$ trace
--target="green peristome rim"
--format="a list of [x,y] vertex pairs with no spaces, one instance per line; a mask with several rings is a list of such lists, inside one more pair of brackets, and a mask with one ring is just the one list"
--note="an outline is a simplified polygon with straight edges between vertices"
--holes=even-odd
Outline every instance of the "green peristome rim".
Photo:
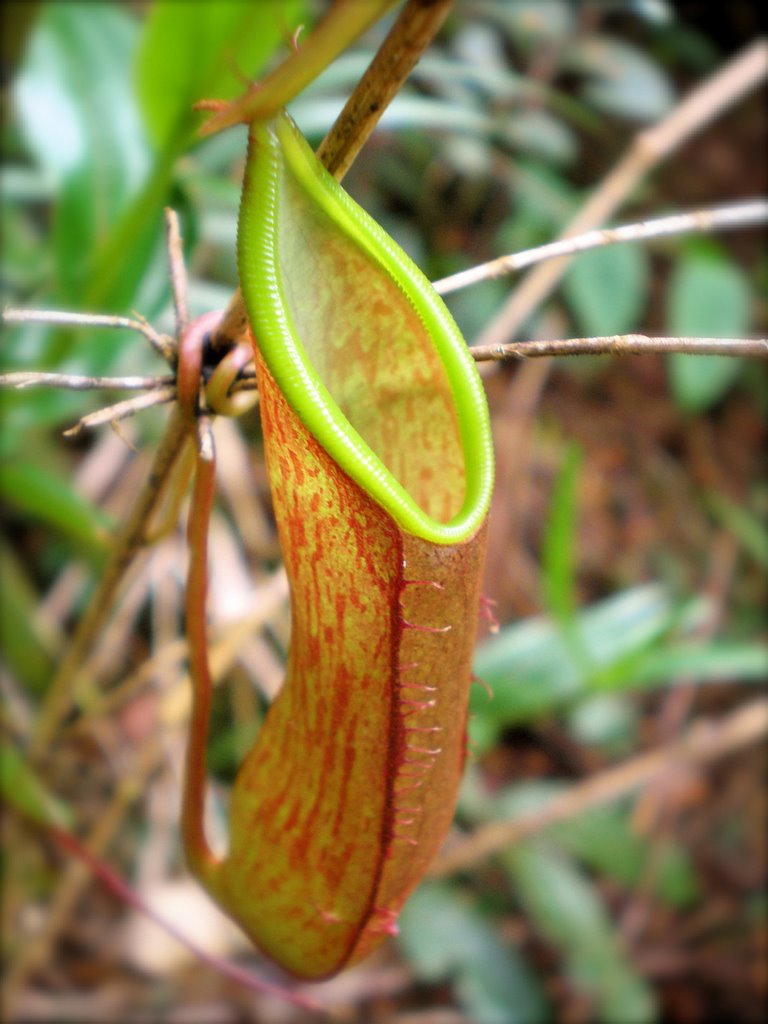
[[[404,531],[436,544],[454,544],[468,540],[482,523],[488,511],[493,483],[493,451],[487,403],[479,374],[455,322],[426,277],[384,230],[360,207],[324,169],[287,114],[282,114],[272,125],[253,125],[238,228],[238,260],[241,286],[252,329],[267,366],[301,421],[339,466],[385,510]],[[454,400],[465,467],[465,496],[460,512],[448,522],[441,522],[427,515],[346,419],[318,375],[292,325],[280,276],[277,248],[277,212],[282,170],[287,169],[308,195],[354,243],[363,248],[396,283],[420,317],[444,366]]]

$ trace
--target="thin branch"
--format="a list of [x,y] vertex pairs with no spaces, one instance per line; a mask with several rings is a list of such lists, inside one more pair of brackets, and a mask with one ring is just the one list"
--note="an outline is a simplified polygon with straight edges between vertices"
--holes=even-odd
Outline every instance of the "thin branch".
[[84,415],[74,426],[64,431],[64,436],[72,438],[78,435],[84,430],[116,422],[131,416],[138,412],[154,406],[171,402],[176,398],[176,386],[166,386],[134,398],[128,399],[100,409],[92,413]]
[[173,208],[167,207],[164,209],[166,232],[166,241],[169,271],[175,315],[177,337],[181,336],[189,322],[189,313],[187,301],[187,278],[183,252],[183,245],[178,216]]
[[[560,237],[572,237],[598,226],[612,216],[650,171],[694,134],[757,86],[768,75],[768,42],[759,40],[749,46],[693,91],[661,122],[637,135],[624,155],[603,180]],[[506,303],[476,340],[479,346],[498,345],[512,339],[525,321],[557,284],[570,262],[570,257],[547,262],[531,271],[516,288]]]
[[154,457],[148,477],[128,517],[115,535],[107,565],[93,592],[86,611],[79,623],[68,648],[47,691],[34,731],[30,753],[37,756],[50,745],[59,723],[69,708],[81,665],[110,615],[116,592],[126,570],[143,546],[148,524],[161,503],[173,469],[189,441],[189,432],[184,416],[176,408],[169,420]]
[[[214,629],[209,641],[211,673],[216,686],[231,669],[244,645],[264,628],[278,609],[285,604],[289,595],[286,573],[283,566],[273,572],[259,588],[259,602],[249,614],[231,623]],[[108,692],[94,691],[88,694],[88,702],[81,702],[82,717],[72,724],[70,731],[76,735],[92,727],[93,720],[114,714],[154,678],[166,679],[178,670],[187,657],[188,649],[186,637],[167,642],[156,654],[144,661],[128,676]],[[189,680],[185,678],[182,685],[188,693]]]
[[768,221],[768,200],[756,200],[747,202],[677,214],[613,228],[594,230],[482,263],[434,282],[433,286],[440,295],[448,294],[484,280],[496,278],[519,271],[528,266],[550,259],[623,242],[643,240],[665,236],[685,234],[695,232],[707,232],[740,226],[758,224]]
[[743,706],[720,720],[699,720],[678,739],[669,744],[608,769],[553,797],[541,808],[510,821],[495,821],[479,827],[473,834],[459,842],[439,859],[430,872],[433,878],[464,870],[551,825],[577,817],[589,810],[628,796],[662,776],[686,766],[702,765],[728,755],[765,738],[768,733],[768,701],[760,699]]
[[453,4],[453,0],[410,0],[403,9],[329,132],[317,150],[318,158],[333,176],[341,180],[394,97],[443,23]]
[[5,387],[20,390],[32,387],[52,387],[77,391],[101,389],[114,390],[148,390],[162,387],[173,383],[174,377],[170,375],[155,377],[148,376],[120,377],[83,376],[49,372],[20,371],[0,374],[0,388]]
[[[8,966],[3,979],[3,1003],[7,1019],[20,1019],[16,1012],[16,1007],[31,976],[49,960],[54,943],[74,912],[79,898],[91,877],[91,873],[81,861],[72,861],[64,866],[56,885],[43,927],[37,931],[28,943],[19,948],[15,958]],[[146,743],[138,753],[138,762],[129,775],[122,775],[107,807],[99,815],[82,844],[93,856],[100,856],[123,824],[126,812],[132,802],[146,787],[147,781],[164,755],[162,743]]]
[[738,356],[768,358],[768,339],[742,339],[679,337],[651,337],[635,334],[555,340],[534,340],[498,345],[470,347],[470,353],[476,361],[502,361],[517,358],[527,358],[584,355],[638,355],[675,352],[684,354]]
[[163,358],[167,360],[169,350],[174,347],[173,338],[156,331],[147,321],[140,317],[132,318],[121,316],[91,314],[57,311],[28,310],[5,308],[2,314],[3,323],[32,323],[65,326],[122,329],[132,330],[143,335]]
[[200,129],[199,134],[204,137],[236,124],[271,120],[294,97],[304,90],[334,59],[392,7],[399,0],[336,0],[300,47],[294,46],[294,52],[261,81],[252,84],[244,94],[230,102],[219,100],[202,100],[195,104],[195,109],[213,111],[213,115]]
[[[126,572],[147,540],[152,518],[160,507],[164,496],[174,476],[173,471],[190,446],[189,419],[177,403],[171,413],[153,459],[149,474],[128,515],[114,536],[107,563],[62,660],[49,686],[37,719],[30,746],[30,756],[39,756],[51,742],[62,718],[68,711],[77,687],[80,668],[109,618],[116,594]],[[175,397],[175,388],[160,389],[133,400],[131,412],[136,411],[136,403],[142,399],[149,405]],[[161,337],[165,355],[176,367],[178,342],[184,335],[177,320],[175,339]],[[121,403],[101,412],[110,414],[106,422],[115,422],[130,403]],[[168,238],[169,264],[184,257],[175,248],[174,238]],[[151,341],[155,333],[145,321],[137,319],[138,330]],[[179,288],[184,279],[177,277],[173,288]],[[186,306],[186,300],[182,300],[182,316]],[[83,426],[88,417],[84,417],[79,426]]]
[[85,865],[122,902],[145,916],[192,954],[195,959],[253,992],[270,995],[311,1011],[321,1011],[321,1006],[309,998],[260,978],[256,975],[210,952],[192,939],[181,929],[154,909],[149,901],[117,874],[105,860],[78,840],[72,833],[55,826],[49,826],[49,832],[61,846]]
[[[409,0],[400,13],[368,69],[355,87],[347,103],[318,149],[318,157],[337,179],[341,180],[383,113],[438,30],[453,0]],[[233,295],[222,319],[210,342],[212,351],[225,351],[241,342],[248,341],[250,327],[239,287]]]
[[[687,354],[761,358],[768,358],[768,339],[705,338],[695,337],[652,337],[636,334],[562,339],[538,339],[493,346],[473,346],[469,351],[476,362],[579,355],[639,355],[677,352]],[[0,375],[0,386],[19,390],[36,386],[51,387],[76,391],[102,389],[146,391],[150,394],[109,406],[86,415],[75,426],[64,432],[65,436],[76,436],[82,429],[95,427],[124,418],[144,409],[171,401],[176,397],[173,377],[169,375],[157,377],[92,377],[44,372],[20,371]],[[245,368],[230,389],[231,394],[257,390],[255,370]]]

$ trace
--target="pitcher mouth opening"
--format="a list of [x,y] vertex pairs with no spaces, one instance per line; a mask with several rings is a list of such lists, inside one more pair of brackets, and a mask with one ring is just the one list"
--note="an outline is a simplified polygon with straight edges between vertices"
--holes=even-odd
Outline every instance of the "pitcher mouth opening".
[[486,515],[492,486],[493,460],[487,405],[479,375],[453,318],[422,273],[392,240],[322,168],[286,114],[271,126],[251,129],[252,161],[256,169],[245,183],[239,243],[240,278],[251,282],[244,292],[253,329],[264,360],[299,418],[342,469],[390,513],[401,528],[436,543],[455,543],[470,538]]

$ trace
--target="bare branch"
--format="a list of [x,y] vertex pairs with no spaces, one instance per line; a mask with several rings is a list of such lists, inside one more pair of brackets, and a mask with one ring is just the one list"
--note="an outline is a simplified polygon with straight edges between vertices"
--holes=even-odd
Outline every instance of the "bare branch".
[[500,345],[474,346],[469,350],[475,361],[503,361],[516,358],[527,358],[580,355],[636,355],[677,352],[688,354],[738,356],[768,358],[768,339],[738,339],[683,337],[651,337],[635,334],[555,340],[531,340]]
[[174,379],[171,375],[156,377],[147,376],[121,377],[96,377],[47,372],[20,371],[0,374],[0,388],[4,387],[20,390],[32,387],[52,387],[78,391],[100,389],[127,390],[147,390],[159,388],[173,383]]
[[74,834],[52,825],[48,831],[62,847],[81,862],[121,901],[151,921],[190,953],[199,962],[228,978],[252,992],[271,995],[308,1010],[319,1011],[322,1007],[311,999],[296,992],[268,981],[210,951],[193,939],[170,918],[158,913],[150,901],[144,898],[139,891],[130,885],[99,855],[78,840]]
[[[572,237],[598,226],[612,216],[650,171],[695,133],[758,85],[768,75],[768,42],[758,39],[695,89],[661,122],[637,135],[624,155],[603,180],[586,203],[565,229],[561,237]],[[569,263],[570,257],[546,263],[532,270],[515,289],[506,303],[477,339],[478,346],[497,345],[513,338],[523,323],[557,284]]]
[[328,134],[318,147],[317,156],[332,175],[341,180],[392,100],[441,26],[453,4],[453,0],[408,0]]
[[673,742],[598,773],[552,798],[546,805],[535,811],[510,821],[496,821],[482,826],[445,853],[432,868],[430,875],[438,877],[469,868],[487,857],[497,853],[550,825],[576,817],[591,809],[629,795],[651,782],[682,766],[705,764],[763,739],[768,733],[768,701],[760,699],[745,705],[719,720],[700,720]]
[[82,417],[76,425],[64,431],[64,437],[77,437],[84,429],[91,428],[118,421],[150,407],[171,402],[176,398],[176,386],[166,386],[139,396],[108,406]]
[[[4,976],[3,990],[4,1008],[10,1019],[20,1019],[15,1009],[31,976],[47,962],[56,939],[70,920],[83,890],[92,877],[89,870],[81,861],[72,861],[63,865],[43,926],[25,943],[20,943],[15,958],[8,966]],[[93,855],[101,856],[124,822],[126,812],[139,793],[143,792],[151,775],[166,755],[165,749],[159,741],[142,744],[137,753],[137,762],[128,774],[123,773],[118,777],[116,788],[108,803],[88,830],[83,846]]]
[[121,316],[38,310],[26,310],[6,308],[1,315],[4,323],[33,323],[66,326],[120,329],[127,329],[142,334],[162,357],[167,360],[169,350],[173,350],[174,344],[172,337],[157,332],[147,321],[140,317],[133,318]]
[[432,283],[437,292],[443,296],[486,279],[496,278],[516,272],[526,267],[546,260],[613,244],[695,232],[705,232],[768,222],[768,200],[755,200],[747,202],[677,214],[613,228],[599,229],[498,258],[461,271]]
[[110,615],[115,595],[125,572],[144,543],[150,520],[160,506],[175,467],[189,443],[188,425],[180,411],[174,409],[157,449],[147,480],[137,498],[127,519],[118,529],[102,576],[99,580],[68,648],[48,688],[37,720],[30,750],[31,755],[39,755],[50,743],[61,719],[68,709],[77,683],[80,666]]
[[166,229],[166,239],[170,279],[176,320],[176,336],[181,337],[189,322],[189,314],[187,302],[187,278],[183,252],[183,246],[178,216],[175,210],[167,206],[164,210]]

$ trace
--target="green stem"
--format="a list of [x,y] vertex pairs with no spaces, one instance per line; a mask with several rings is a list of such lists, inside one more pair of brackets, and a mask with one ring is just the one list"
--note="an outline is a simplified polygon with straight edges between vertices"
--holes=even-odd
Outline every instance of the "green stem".
[[387,11],[398,0],[338,0],[304,43],[300,44],[292,55],[261,82],[255,84],[237,100],[222,105],[201,130],[202,135],[209,135],[239,123],[250,123],[256,120],[269,120],[319,75],[334,59]]
[[[119,221],[94,256],[92,263],[92,271],[83,305],[89,308],[123,305],[113,293],[118,282],[128,301],[134,293],[138,277],[143,273],[145,262],[135,259],[134,252],[142,233],[155,232],[158,213],[166,201],[174,163],[181,150],[173,139],[158,156],[150,175],[139,192],[135,195]],[[130,270],[133,263],[135,270]]]

